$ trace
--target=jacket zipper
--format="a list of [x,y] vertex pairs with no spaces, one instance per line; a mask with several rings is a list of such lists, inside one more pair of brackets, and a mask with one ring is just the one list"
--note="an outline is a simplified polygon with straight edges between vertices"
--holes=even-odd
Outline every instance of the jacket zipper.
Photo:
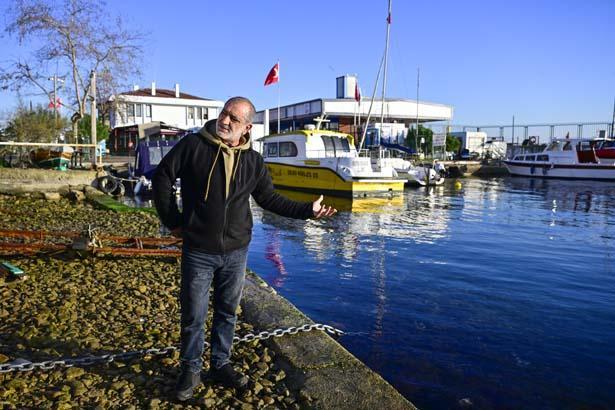
[[226,253],[224,239],[226,235],[227,227],[227,216],[228,204],[228,200],[225,200],[224,209],[224,217],[223,230],[221,234],[221,249],[223,254],[225,254]]

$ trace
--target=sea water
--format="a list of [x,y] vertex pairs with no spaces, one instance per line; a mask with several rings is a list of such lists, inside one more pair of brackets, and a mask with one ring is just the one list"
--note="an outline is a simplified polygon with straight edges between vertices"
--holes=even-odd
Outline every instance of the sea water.
[[465,179],[460,188],[451,182],[437,188],[406,189],[402,198],[339,205],[343,210],[333,218],[306,222],[280,217],[253,205],[255,228],[247,265],[316,322],[327,323],[351,333],[339,340],[348,350],[381,375],[419,408],[615,408],[615,185],[602,182],[543,180],[514,178],[486,180]]

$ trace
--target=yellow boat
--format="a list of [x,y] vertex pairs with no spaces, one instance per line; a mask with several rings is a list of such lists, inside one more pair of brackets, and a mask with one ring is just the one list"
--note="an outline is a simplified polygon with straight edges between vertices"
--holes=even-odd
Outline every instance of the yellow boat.
[[374,171],[369,157],[359,157],[351,135],[327,130],[307,129],[266,136],[260,140],[263,144],[263,156],[276,188],[317,193],[346,198],[402,194],[405,180],[396,177],[393,168],[382,168],[378,171]]

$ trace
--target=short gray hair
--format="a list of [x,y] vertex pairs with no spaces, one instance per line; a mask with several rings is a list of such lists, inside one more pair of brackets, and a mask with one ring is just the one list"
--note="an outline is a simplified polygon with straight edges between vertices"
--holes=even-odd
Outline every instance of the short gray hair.
[[244,119],[249,123],[252,123],[253,120],[256,112],[253,103],[247,98],[240,96],[235,96],[226,101],[225,106],[224,104],[225,107],[232,104],[242,103],[247,104],[249,108],[247,116],[248,117]]

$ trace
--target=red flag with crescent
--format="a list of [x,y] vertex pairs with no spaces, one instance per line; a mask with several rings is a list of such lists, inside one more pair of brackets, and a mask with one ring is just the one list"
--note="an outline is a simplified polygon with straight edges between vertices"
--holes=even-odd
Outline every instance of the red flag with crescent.
[[279,63],[276,63],[269,72],[264,83],[265,86],[276,83],[279,81]]

